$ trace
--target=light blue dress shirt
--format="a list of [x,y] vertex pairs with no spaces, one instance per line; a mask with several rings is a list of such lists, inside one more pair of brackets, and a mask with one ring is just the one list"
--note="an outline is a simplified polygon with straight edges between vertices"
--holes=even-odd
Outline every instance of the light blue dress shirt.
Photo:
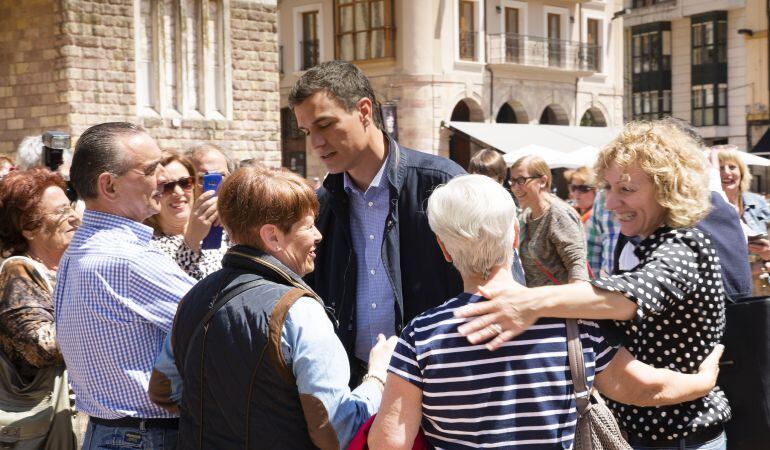
[[169,413],[150,402],[147,391],[153,364],[172,325],[178,302],[196,281],[187,275],[169,258],[149,245],[153,229],[135,221],[106,213],[87,210],[81,225],[60,262],[54,300],[57,339],[68,370],[70,382],[76,396],[76,409],[91,416],[106,419],[115,419],[126,416],[145,418],[172,417]]
[[361,191],[345,172],[344,177],[344,189],[348,195],[350,208],[350,225],[353,248],[357,258],[356,314],[355,320],[356,332],[354,355],[362,361],[368,362],[369,352],[376,342],[377,335],[381,333],[388,337],[394,335],[396,326],[395,294],[383,263],[382,248],[386,220],[389,212],[390,196],[389,184],[385,170],[386,163],[383,164],[365,192]]
[[[366,420],[379,410],[382,395],[376,382],[364,382],[351,392],[348,386],[350,375],[347,354],[321,304],[312,298],[303,297],[293,304],[289,310],[281,334],[281,348],[285,361],[291,368],[297,383],[298,393],[311,395],[321,401],[324,406],[341,448],[346,448],[349,442]],[[155,369],[164,374],[171,384],[170,399],[180,404],[183,393],[183,383],[175,365],[170,334],[165,340],[163,348],[156,362]]]

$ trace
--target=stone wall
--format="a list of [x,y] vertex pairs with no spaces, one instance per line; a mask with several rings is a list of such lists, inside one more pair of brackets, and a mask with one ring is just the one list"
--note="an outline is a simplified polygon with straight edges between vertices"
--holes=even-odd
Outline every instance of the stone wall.
[[0,153],[14,153],[19,142],[27,135],[39,134],[42,129],[67,129],[68,105],[64,95],[67,85],[64,75],[64,60],[61,53],[62,6],[60,2],[45,0],[0,0]]
[[0,31],[0,40],[0,61],[19,61],[9,65],[0,64],[0,126],[8,131],[0,131],[0,151],[12,151],[23,136],[54,128],[72,132],[73,140],[90,125],[108,121],[129,121],[142,124],[161,146],[185,148],[201,142],[211,142],[233,151],[239,159],[250,157],[274,166],[280,165],[277,18],[275,0],[224,0],[222,4],[228,6],[231,57],[225,62],[232,67],[232,116],[215,119],[185,115],[176,118],[159,115],[139,114],[136,99],[135,6],[133,0],[98,0],[24,1],[21,9],[16,1],[0,0]]

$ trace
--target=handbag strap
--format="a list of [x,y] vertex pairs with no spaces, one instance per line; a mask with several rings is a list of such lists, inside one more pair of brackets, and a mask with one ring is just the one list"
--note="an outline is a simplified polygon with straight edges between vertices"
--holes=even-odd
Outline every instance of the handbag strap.
[[582,449],[592,449],[589,415],[587,415],[591,408],[590,398],[585,371],[585,365],[579,327],[576,319],[567,319],[566,323],[568,356],[576,403],[577,415],[577,426],[582,429],[581,433],[582,445]]
[[210,308],[200,321],[191,335],[189,341],[185,354],[182,367],[186,367],[193,346],[192,343],[200,332],[208,323],[212,316],[231,300],[242,293],[268,283],[266,279],[259,279],[246,282],[238,285],[228,291],[226,295],[217,298]]

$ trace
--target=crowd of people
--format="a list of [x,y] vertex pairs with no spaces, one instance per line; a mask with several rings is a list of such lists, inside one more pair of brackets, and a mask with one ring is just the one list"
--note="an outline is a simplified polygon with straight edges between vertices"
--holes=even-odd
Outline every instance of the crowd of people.
[[[732,416],[728,399],[717,384],[727,302],[751,296],[749,253],[770,261],[770,208],[760,195],[748,192],[751,175],[737,152],[729,148],[706,149],[688,124],[673,119],[629,124],[599,153],[597,164],[567,173],[570,200],[552,193],[553,173],[542,158],[526,155],[508,168],[500,154],[490,148],[476,153],[466,171],[449,159],[403,147],[383,130],[379,106],[369,80],[351,63],[331,60],[303,72],[288,100],[311,149],[329,172],[320,186],[291,172],[248,163],[237,165],[227,152],[208,143],[188,149],[161,148],[144,129],[126,122],[101,123],[84,131],[59,172],[40,167],[40,153],[24,150],[24,165],[0,159],[0,369],[0,399],[4,441],[21,448],[267,449],[568,448],[575,446],[580,382],[603,396],[631,449],[727,449],[724,425]],[[568,351],[575,322],[587,379],[574,381]],[[225,230],[216,246],[203,246],[214,226]],[[205,190],[204,178],[217,173],[223,181],[217,190]]]

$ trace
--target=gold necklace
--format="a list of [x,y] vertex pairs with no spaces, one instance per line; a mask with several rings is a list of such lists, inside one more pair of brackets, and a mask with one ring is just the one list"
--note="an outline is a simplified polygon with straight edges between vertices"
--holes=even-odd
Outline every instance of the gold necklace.
[[49,267],[39,258],[35,256],[30,252],[28,250],[27,255],[27,256],[39,263],[50,273],[55,274],[59,266]]

